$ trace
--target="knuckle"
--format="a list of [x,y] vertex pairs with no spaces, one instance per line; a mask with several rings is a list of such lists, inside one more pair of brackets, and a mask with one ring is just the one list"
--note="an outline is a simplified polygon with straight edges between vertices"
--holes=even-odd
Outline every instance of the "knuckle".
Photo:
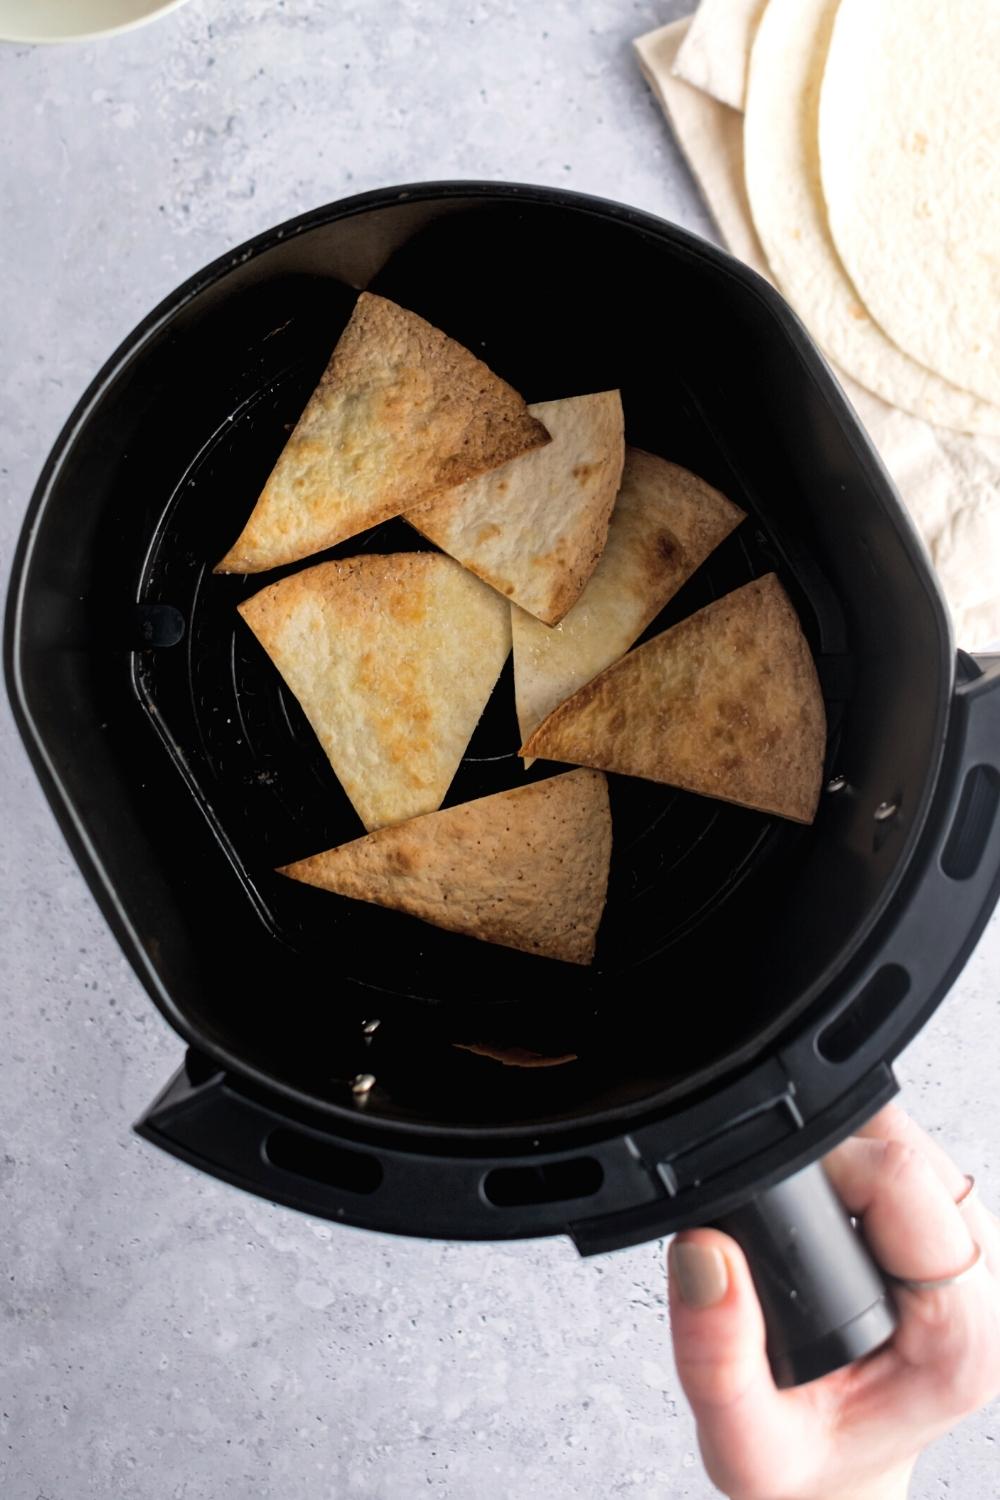
[[882,1156],[882,1170],[885,1177],[894,1182],[905,1180],[910,1177],[923,1174],[924,1168],[923,1158],[915,1148],[897,1140],[890,1140],[884,1144]]
[[947,1289],[922,1291],[916,1294],[910,1317],[930,1336],[934,1336],[936,1340],[950,1342],[955,1318],[955,1309],[953,1297],[949,1296]]

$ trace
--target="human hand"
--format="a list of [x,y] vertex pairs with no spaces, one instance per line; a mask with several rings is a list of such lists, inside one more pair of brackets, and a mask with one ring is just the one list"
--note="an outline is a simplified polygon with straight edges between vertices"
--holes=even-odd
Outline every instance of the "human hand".
[[977,1266],[957,1284],[930,1290],[895,1289],[900,1321],[894,1340],[867,1359],[795,1390],[777,1390],[766,1357],[763,1317],[744,1256],[733,1240],[716,1230],[685,1231],[672,1242],[669,1256],[671,1325],[679,1376],[696,1418],[702,1455],[710,1478],[732,1500],[904,1500],[917,1455],[937,1437],[1000,1392],[1000,1225],[973,1194],[962,1199],[969,1182],[945,1153],[900,1109],[891,1105],[826,1158],[826,1170],[848,1210],[862,1221],[870,1252],[889,1275],[923,1281],[956,1275],[982,1254]]

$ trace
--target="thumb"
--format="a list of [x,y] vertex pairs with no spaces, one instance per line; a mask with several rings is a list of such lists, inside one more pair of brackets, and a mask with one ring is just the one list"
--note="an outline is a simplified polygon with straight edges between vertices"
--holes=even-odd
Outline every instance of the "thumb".
[[697,1421],[702,1451],[710,1477],[723,1490],[766,1488],[775,1478],[773,1467],[780,1457],[783,1480],[797,1457],[809,1461],[796,1405],[776,1388],[767,1359],[763,1315],[743,1252],[732,1239],[716,1230],[698,1229],[678,1235],[671,1244],[668,1260],[671,1328],[678,1374]]

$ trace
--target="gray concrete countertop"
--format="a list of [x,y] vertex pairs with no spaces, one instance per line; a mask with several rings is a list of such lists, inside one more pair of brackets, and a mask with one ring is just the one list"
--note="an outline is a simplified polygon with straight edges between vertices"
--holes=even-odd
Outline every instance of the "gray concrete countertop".
[[[180,1060],[181,1046],[144,995],[98,915],[30,772],[4,703],[0,716],[3,810],[0,1101],[0,1490],[5,1500],[407,1500],[428,1493],[454,1500],[683,1500],[711,1496],[672,1366],[665,1318],[662,1244],[582,1263],[566,1242],[470,1246],[399,1241],[318,1223],[248,1197],[184,1168],[133,1137],[129,1126]],[[630,38],[691,8],[691,0],[394,0],[197,0],[162,21],[113,41],[54,49],[0,48],[0,389],[0,553],[5,571],[35,476],[67,413],[98,366],[136,322],[181,279],[244,237],[311,206],[384,183],[452,176],[510,178],[577,187],[634,203],[710,234],[710,223],[630,52]],[[951,997],[900,1067],[911,1110],[995,1191],[998,1179],[1000,926],[994,923]],[[983,1500],[997,1492],[996,1412],[968,1421],[923,1460],[914,1494]]]

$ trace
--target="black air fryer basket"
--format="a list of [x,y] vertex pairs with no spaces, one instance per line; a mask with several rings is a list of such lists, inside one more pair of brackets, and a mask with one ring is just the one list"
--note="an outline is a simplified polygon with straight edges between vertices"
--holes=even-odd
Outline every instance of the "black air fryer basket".
[[[567,1232],[584,1253],[624,1246],[696,1223],[721,1222],[747,1246],[769,1320],[771,1356],[780,1380],[808,1379],[875,1346],[892,1332],[892,1310],[877,1273],[813,1162],[894,1093],[891,1062],[948,991],[996,902],[1000,885],[1000,672],[955,651],[929,562],[855,415],[800,324],[772,288],[727,255],[671,225],[617,205],[547,189],[457,182],[378,192],[316,211],[259,237],[193,278],[146,319],[101,372],[66,426],[36,488],[15,563],[5,642],[10,695],[34,766],[98,902],[152,998],[189,1047],[185,1064],[137,1127],[151,1141],[216,1175],[285,1204],[353,1224],[416,1235],[499,1238]],[[365,285],[420,313],[483,357],[531,401],[620,386],[630,441],[693,468],[749,512],[747,519],[650,627],[650,635],[759,574],[775,569],[796,605],[818,664],[830,725],[826,793],[811,829],[632,779],[611,778],[614,849],[608,905],[591,971],[494,947],[281,879],[274,867],[363,832],[303,716],[234,609],[266,580],[213,577]],[[446,800],[452,804],[523,782],[508,665]],[[465,1050],[467,1043],[576,1055],[576,1062],[529,1071]],[[335,549],[333,556],[427,546],[398,520]]]

